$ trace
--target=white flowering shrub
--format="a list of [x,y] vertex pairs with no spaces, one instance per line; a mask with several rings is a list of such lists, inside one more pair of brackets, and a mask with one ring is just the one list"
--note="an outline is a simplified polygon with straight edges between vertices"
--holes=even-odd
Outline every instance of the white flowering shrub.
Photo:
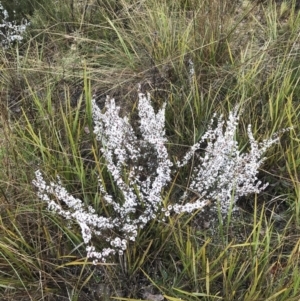
[[[127,247],[129,242],[135,240],[139,230],[144,228],[148,222],[170,214],[189,213],[202,208],[209,204],[214,204],[218,203],[224,215],[228,213],[229,209],[239,197],[254,193],[258,193],[266,187],[257,178],[258,169],[264,160],[262,155],[271,145],[277,141],[277,137],[258,143],[253,137],[250,125],[248,129],[250,148],[249,153],[240,153],[235,137],[238,123],[237,109],[230,113],[226,125],[221,115],[218,121],[217,126],[213,128],[213,119],[207,131],[199,142],[192,146],[180,162],[175,162],[174,168],[178,169],[188,163],[193,156],[196,163],[192,171],[192,176],[186,193],[174,204],[163,204],[162,197],[164,190],[172,181],[171,169],[173,165],[169,158],[166,146],[167,139],[165,133],[165,104],[156,114],[151,104],[150,95],[139,93],[138,109],[140,122],[139,128],[134,130],[127,119],[119,116],[119,108],[115,104],[114,99],[107,98],[105,114],[101,112],[93,99],[92,102],[95,138],[101,143],[101,150],[107,169],[118,189],[118,193],[113,194],[105,190],[105,185],[99,176],[99,186],[100,194],[107,207],[106,212],[110,212],[110,216],[100,215],[91,207],[86,208],[81,200],[73,197],[63,186],[60,180],[47,184],[43,178],[41,171],[36,171],[36,177],[33,183],[37,190],[38,197],[48,204],[48,209],[62,216],[66,219],[75,221],[80,227],[88,258],[92,258],[96,263],[99,259],[104,262],[109,255],[122,254]],[[93,236],[97,236],[102,242],[101,250],[96,250],[92,243]],[[203,156],[195,153],[206,143],[206,147]]]
[[0,25],[0,40],[3,47],[8,47],[12,42],[17,41],[22,41],[23,39],[23,35],[26,29],[26,28],[29,24],[29,22],[25,19],[22,20],[20,25],[17,25],[15,21],[12,22],[8,21],[8,13],[3,7],[1,3],[0,4],[0,11],[3,16],[2,22]]

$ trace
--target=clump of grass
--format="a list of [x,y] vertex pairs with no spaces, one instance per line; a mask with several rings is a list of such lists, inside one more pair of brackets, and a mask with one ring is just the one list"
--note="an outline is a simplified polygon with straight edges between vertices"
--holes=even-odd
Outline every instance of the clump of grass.
[[[1,132],[1,213],[0,226],[1,298],[11,300],[53,300],[64,297],[70,300],[92,300],[114,296],[118,298],[143,298],[145,292],[169,300],[194,300],[200,297],[204,300],[298,300],[299,292],[299,180],[299,52],[298,37],[300,18],[295,1],[276,3],[269,1],[265,3],[222,1],[178,1],[171,5],[165,1],[132,2],[125,0],[117,2],[107,1],[89,3],[86,7],[64,1],[55,7],[52,2],[47,3],[47,14],[41,6],[34,13],[26,42],[22,45],[1,52]],[[167,101],[167,133],[170,143],[168,147],[174,158],[179,157],[205,132],[213,113],[226,115],[238,102],[244,108],[238,140],[247,151],[246,125],[251,124],[256,136],[261,140],[268,138],[276,131],[293,126],[293,130],[283,135],[280,144],[271,148],[260,176],[262,180],[270,182],[269,190],[254,202],[250,199],[240,201],[243,211],[239,220],[232,219],[220,224],[216,232],[212,233],[197,217],[170,217],[165,224],[154,222],[138,235],[138,239],[116,263],[92,267],[83,257],[79,228],[71,231],[67,223],[46,211],[36,199],[31,182],[36,167],[42,167],[52,180],[59,174],[70,191],[98,210],[102,207],[96,192],[98,174],[102,173],[109,183],[108,175],[103,172],[103,161],[98,159],[98,146],[92,134],[92,122],[89,101],[94,92],[100,104],[107,95],[115,97],[132,119],[136,120],[136,87],[138,83],[152,94],[158,108],[163,101]],[[184,173],[179,174],[166,196],[175,200],[191,172],[187,167]],[[194,63],[194,74],[190,76],[189,60]]]

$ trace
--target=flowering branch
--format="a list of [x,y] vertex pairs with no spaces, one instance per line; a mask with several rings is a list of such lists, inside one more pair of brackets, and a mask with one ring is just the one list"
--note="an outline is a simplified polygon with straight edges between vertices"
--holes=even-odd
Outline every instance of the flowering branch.
[[279,138],[275,135],[273,139],[266,140],[261,143],[256,142],[251,131],[251,125],[249,125],[247,131],[250,143],[250,153],[240,153],[237,142],[235,138],[239,117],[236,109],[230,113],[224,130],[224,121],[221,115],[219,119],[216,128],[212,128],[213,118],[208,129],[199,142],[192,146],[190,150],[184,157],[182,162],[177,162],[177,166],[181,167],[187,164],[194,155],[196,151],[200,149],[204,142],[207,144],[204,156],[197,156],[199,164],[194,167],[190,184],[188,190],[193,192],[199,197],[195,203],[176,204],[172,207],[176,213],[185,212],[191,212],[204,206],[212,201],[218,201],[220,206],[222,215],[226,216],[230,209],[232,201],[234,205],[240,197],[254,193],[258,193],[265,189],[268,184],[263,185],[257,178],[258,170],[265,159],[262,156],[271,145],[277,142]]
[[[36,179],[32,182],[38,189],[38,197],[48,204],[48,209],[68,219],[74,220],[80,227],[88,258],[93,258],[95,262],[99,260],[104,261],[109,255],[121,254],[126,250],[129,241],[135,241],[139,229],[143,229],[148,222],[157,218],[162,211],[167,217],[172,212],[177,213],[190,212],[203,208],[209,204],[218,202],[223,214],[228,214],[231,205],[235,203],[238,198],[253,193],[258,193],[266,187],[257,178],[258,169],[264,160],[263,153],[273,144],[278,141],[277,137],[259,143],[254,140],[250,125],[247,130],[251,148],[249,153],[240,153],[235,137],[238,123],[237,109],[230,113],[226,125],[222,116],[218,119],[217,127],[213,128],[213,119],[207,131],[199,142],[192,146],[183,158],[182,162],[176,162],[177,168],[186,165],[193,156],[197,163],[192,171],[192,177],[188,188],[189,192],[184,194],[180,202],[164,207],[161,196],[164,190],[171,182],[171,169],[172,165],[165,144],[167,140],[165,133],[165,104],[156,114],[152,106],[149,94],[138,93],[139,101],[138,108],[140,121],[139,134],[134,131],[127,118],[120,118],[119,113],[120,108],[115,105],[114,99],[107,98],[105,114],[101,111],[92,99],[94,130],[97,140],[101,142],[101,149],[108,171],[111,175],[119,191],[119,197],[110,195],[105,189],[101,179],[99,179],[99,188],[101,196],[107,205],[111,207],[113,214],[109,217],[99,216],[92,207],[85,208],[82,201],[75,198],[67,192],[60,182],[47,185],[40,171],[36,171]],[[91,243],[93,235],[102,238],[107,247],[98,252]],[[205,142],[207,146],[203,156],[195,154]],[[191,192],[197,195],[197,200],[192,202]],[[68,210],[64,209],[54,198],[67,206]]]

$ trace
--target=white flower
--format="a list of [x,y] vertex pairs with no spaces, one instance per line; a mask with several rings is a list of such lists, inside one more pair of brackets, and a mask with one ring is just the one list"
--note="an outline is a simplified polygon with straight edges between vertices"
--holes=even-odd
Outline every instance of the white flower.
[[[226,216],[239,197],[254,193],[258,193],[266,187],[257,180],[258,169],[264,160],[263,153],[273,144],[277,142],[278,137],[264,141],[260,143],[256,142],[251,131],[251,126],[247,127],[250,146],[250,153],[240,153],[236,138],[238,119],[237,108],[229,114],[226,126],[222,116],[218,120],[217,126],[213,128],[214,117],[208,129],[199,142],[193,145],[183,158],[182,162],[177,162],[177,168],[185,166],[193,156],[196,162],[193,168],[189,186],[177,203],[164,205],[162,201],[162,195],[166,187],[172,182],[171,171],[172,164],[170,160],[166,146],[167,139],[165,135],[165,104],[156,114],[152,106],[149,94],[138,93],[139,101],[138,107],[140,121],[139,138],[126,118],[120,118],[119,113],[120,108],[116,106],[114,99],[107,98],[105,114],[101,111],[92,99],[93,119],[95,124],[94,131],[96,138],[101,144],[101,151],[106,163],[106,167],[117,187],[122,198],[115,198],[105,190],[101,177],[99,177],[99,188],[101,196],[111,212],[109,217],[105,216],[99,216],[92,207],[85,207],[84,203],[67,192],[60,181],[47,184],[39,170],[35,172],[36,177],[33,183],[38,188],[37,195],[40,199],[48,204],[48,209],[69,220],[73,220],[80,226],[83,240],[86,245],[87,257],[93,259],[95,263],[106,260],[110,256],[123,253],[127,248],[130,241],[135,241],[139,231],[143,229],[148,222],[161,216],[168,216],[172,213],[191,213],[196,210],[200,210],[210,204],[216,210],[218,204],[222,214]],[[103,243],[102,251],[97,251],[92,244],[93,235],[99,237]],[[203,155],[196,154],[206,143],[206,147]],[[194,65],[190,64],[191,70]]]
[[264,189],[267,185],[262,185],[257,179],[258,169],[264,160],[262,156],[269,146],[277,142],[278,138],[266,140],[260,144],[254,140],[250,125],[248,128],[248,135],[251,147],[250,152],[241,154],[238,148],[238,144],[235,139],[239,116],[236,107],[234,111],[229,113],[229,117],[224,131],[224,121],[221,115],[216,128],[212,127],[214,119],[206,132],[199,142],[192,146],[190,151],[184,157],[183,162],[177,162],[177,166],[181,167],[187,164],[194,155],[196,151],[200,149],[203,142],[206,142],[205,154],[198,159],[198,163],[194,168],[188,189],[201,198],[192,204],[187,203],[183,204],[175,204],[174,209],[175,213],[190,212],[203,208],[207,202],[216,201],[220,202],[221,213],[226,216],[233,204],[233,210],[235,202],[241,197],[253,193],[258,193]]

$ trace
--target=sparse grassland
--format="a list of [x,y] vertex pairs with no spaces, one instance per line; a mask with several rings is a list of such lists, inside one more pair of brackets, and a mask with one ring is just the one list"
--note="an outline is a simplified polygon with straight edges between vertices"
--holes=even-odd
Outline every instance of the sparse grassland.
[[[21,300],[138,300],[184,300],[299,301],[300,295],[300,58],[300,14],[297,1],[277,1],[181,0],[175,1],[161,0],[133,1],[129,0],[71,1],[48,1],[42,6],[37,7],[32,17],[23,43],[0,52],[1,133],[0,140],[0,299],[4,301]],[[259,175],[260,181],[270,183],[263,193],[239,200],[239,218],[229,217],[212,230],[200,211],[189,215],[171,215],[164,223],[153,219],[138,235],[136,241],[131,243],[125,253],[95,266],[87,260],[80,230],[77,225],[51,213],[37,197],[32,181],[36,170],[41,168],[50,181],[59,176],[69,192],[100,213],[106,212],[106,206],[98,191],[98,174],[110,190],[117,191],[100,154],[100,146],[93,133],[91,99],[93,94],[102,109],[107,95],[115,98],[123,116],[129,115],[131,124],[137,127],[137,89],[139,83],[143,92],[149,92],[156,110],[166,101],[166,132],[169,143],[167,147],[173,161],[180,159],[190,146],[199,140],[207,128],[214,113],[226,116],[238,103],[241,109],[238,140],[242,152],[248,150],[247,127],[250,123],[256,140],[263,141],[282,129],[293,127],[280,135],[280,142],[271,146]],[[174,180],[161,196],[165,202],[177,202],[180,194],[186,190],[193,165],[174,175]],[[194,71],[191,75],[191,61]]]

